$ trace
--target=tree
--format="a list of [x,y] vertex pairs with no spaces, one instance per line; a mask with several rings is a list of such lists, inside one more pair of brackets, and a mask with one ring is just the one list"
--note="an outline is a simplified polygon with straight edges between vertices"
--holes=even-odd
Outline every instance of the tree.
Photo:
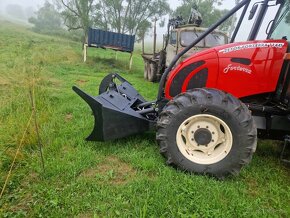
[[139,25],[139,31],[137,33],[137,37],[139,40],[143,40],[145,38],[146,34],[151,27],[151,22],[150,22],[147,20],[143,20]]
[[93,16],[92,17],[93,12],[94,4],[93,6],[94,0],[59,0],[61,4],[62,8],[62,13],[61,13],[64,18],[64,23],[67,27],[69,31],[72,30],[77,30],[81,29],[83,32],[84,40],[88,39],[87,38],[87,33],[89,28],[93,22],[92,20]]
[[82,29],[85,40],[86,40],[89,27],[93,26],[93,25],[102,29],[113,31],[120,33],[124,33],[132,35],[136,35],[136,40],[142,39],[150,27],[152,25],[147,21],[155,17],[159,19],[170,11],[170,7],[166,0],[55,0],[61,7],[61,13],[64,18],[64,22],[68,29],[69,30],[73,30]]
[[[173,13],[172,15],[175,16],[181,16],[185,19],[189,17],[191,12],[191,8],[195,5],[197,6],[198,10],[201,14],[203,19],[202,26],[207,27],[211,26],[214,23],[224,15],[229,10],[222,10],[215,7],[218,6],[222,4],[224,0],[182,0],[182,5],[178,7],[177,8]],[[231,19],[228,19],[225,23],[220,26],[220,29],[226,31],[228,30],[231,24]]]
[[31,23],[34,24],[34,30],[38,32],[46,33],[50,33],[55,32],[62,29],[62,20],[61,16],[55,8],[54,5],[53,5],[46,1],[43,7],[39,8],[40,9],[36,12],[35,13],[36,16],[35,17],[31,17],[27,20]]
[[94,20],[96,25],[105,29],[115,31],[119,33],[126,33],[131,35],[135,35],[138,37],[137,40],[142,38],[151,25],[148,21],[154,18],[158,19],[170,12],[170,7],[166,0],[105,0],[99,1],[96,5],[96,11]]
[[151,27],[151,23],[147,20],[144,20],[144,22],[143,20],[141,24],[140,22],[140,26],[137,37],[137,40],[142,42],[142,52],[143,54],[145,49],[144,46],[145,42],[144,42],[146,34]]

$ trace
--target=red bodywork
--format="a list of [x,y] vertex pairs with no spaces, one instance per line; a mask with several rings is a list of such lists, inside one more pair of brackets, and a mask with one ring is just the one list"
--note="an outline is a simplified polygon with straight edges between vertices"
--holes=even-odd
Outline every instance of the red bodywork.
[[209,49],[195,54],[179,64],[176,68],[172,70],[167,79],[165,87],[165,98],[170,99],[175,96],[170,96],[170,87],[174,84],[178,74],[182,73],[181,70],[195,63],[202,61],[204,64],[198,67],[188,74],[182,82],[181,92],[185,92],[188,88],[190,80],[197,73],[204,69],[207,69],[207,75],[205,87],[223,90],[232,94],[238,98],[259,94],[273,92],[275,91],[283,63],[283,58],[287,50],[287,41],[283,40],[258,40],[246,42],[229,44]]

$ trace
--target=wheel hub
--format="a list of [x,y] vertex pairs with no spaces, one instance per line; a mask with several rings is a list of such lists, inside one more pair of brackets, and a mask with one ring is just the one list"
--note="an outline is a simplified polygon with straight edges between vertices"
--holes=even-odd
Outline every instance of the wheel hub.
[[176,135],[177,145],[181,153],[187,158],[192,161],[196,163],[203,164],[212,164],[217,162],[221,160],[227,156],[231,149],[233,140],[231,131],[228,126],[224,121],[217,117],[212,115],[206,114],[197,114],[199,115],[194,115],[185,120],[179,127]]
[[212,135],[210,131],[208,129],[202,128],[200,129],[198,129],[194,134],[194,138],[197,144],[200,145],[206,146],[210,143],[212,139]]

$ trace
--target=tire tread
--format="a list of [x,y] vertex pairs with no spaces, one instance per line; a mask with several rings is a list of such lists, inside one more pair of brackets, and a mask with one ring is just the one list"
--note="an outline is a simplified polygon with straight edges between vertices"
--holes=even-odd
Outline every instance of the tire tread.
[[188,106],[188,102],[194,107],[200,107],[200,113],[205,113],[208,107],[212,105],[222,105],[228,113],[233,114],[239,122],[239,124],[246,134],[245,139],[248,143],[243,149],[240,160],[234,162],[229,169],[225,169],[222,173],[220,172],[216,173],[212,172],[208,169],[206,169],[202,172],[197,172],[200,174],[209,174],[218,178],[222,179],[230,175],[237,175],[243,166],[247,165],[251,161],[254,151],[255,153],[257,142],[257,130],[250,112],[246,106],[239,100],[228,93],[216,89],[202,88],[198,88],[179,94],[166,105],[161,113],[157,122],[157,141],[160,146],[160,153],[167,158],[166,163],[183,169],[184,167],[173,158],[168,148],[169,146],[167,129],[174,121],[175,116],[180,113],[183,113],[183,109]]

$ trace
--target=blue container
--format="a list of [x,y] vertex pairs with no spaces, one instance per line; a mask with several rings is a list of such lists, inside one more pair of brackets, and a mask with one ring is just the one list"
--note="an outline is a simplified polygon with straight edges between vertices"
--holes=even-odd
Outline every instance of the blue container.
[[130,35],[118,33],[107,31],[105,31],[98,29],[89,28],[88,37],[88,46],[91,47],[96,47],[107,48],[119,51],[130,52],[132,52],[134,49],[135,35],[132,36]]

